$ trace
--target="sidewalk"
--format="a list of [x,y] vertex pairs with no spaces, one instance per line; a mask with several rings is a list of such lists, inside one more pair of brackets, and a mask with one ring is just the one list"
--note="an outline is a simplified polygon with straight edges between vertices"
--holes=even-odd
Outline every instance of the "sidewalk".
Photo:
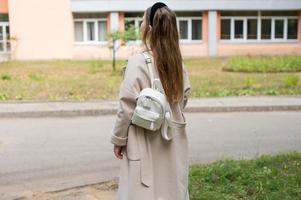
[[35,192],[19,198],[15,200],[112,200],[116,199],[117,193],[117,180],[113,180],[113,181],[101,183],[82,186],[67,189],[59,191],[45,192]]
[[[101,115],[116,114],[118,106],[118,101],[109,101],[101,100],[99,101],[88,101],[84,102],[68,101],[63,102],[61,101],[49,101],[45,102],[37,101],[31,101],[15,102],[9,101],[0,103],[0,118],[17,117],[62,117],[85,116],[94,116]],[[255,97],[230,97],[208,98],[189,99],[185,112],[224,112],[255,111],[301,111],[301,96],[257,96]]]

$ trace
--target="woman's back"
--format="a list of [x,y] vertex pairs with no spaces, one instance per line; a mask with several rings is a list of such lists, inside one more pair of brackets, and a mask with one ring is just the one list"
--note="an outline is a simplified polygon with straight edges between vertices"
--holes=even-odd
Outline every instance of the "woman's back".
[[[189,166],[188,147],[186,128],[186,122],[183,111],[188,99],[190,88],[188,73],[183,64],[178,44],[178,34],[176,25],[175,14],[165,4],[160,3],[154,5],[145,12],[142,25],[143,39],[147,50],[147,42],[149,42],[153,50],[148,52],[154,65],[154,76],[160,79],[171,108],[171,119],[168,124],[171,127],[166,130],[172,135],[172,140],[165,140],[160,133],[160,129],[156,131],[151,131],[131,123],[131,118],[137,103],[136,101],[139,94],[143,89],[151,86],[150,78],[147,64],[142,52],[137,53],[129,58],[127,64],[123,80],[120,87],[119,98],[119,106],[116,119],[112,133],[111,141],[114,145],[114,151],[116,156],[122,159],[119,177],[118,196],[118,200],[189,200],[188,187],[188,170]],[[164,37],[170,35],[169,31],[173,34],[164,41]],[[159,37],[156,41],[154,36]]]
[[[176,121],[183,121],[186,119],[183,119],[182,114],[184,107],[187,103],[188,92],[190,91],[190,85],[189,80],[188,73],[183,63],[183,96],[179,102],[173,105],[169,105],[171,106],[172,118]],[[160,79],[157,66],[155,64],[153,55],[151,51],[149,50],[144,50],[137,54],[142,54],[143,52],[148,53],[148,54],[151,58],[153,66],[155,77],[155,78]],[[151,85],[150,80],[149,82],[149,88]],[[166,78],[168,79],[170,77],[163,77],[161,78]],[[147,65],[143,66],[146,67],[147,67]],[[143,59],[142,57],[141,59]]]

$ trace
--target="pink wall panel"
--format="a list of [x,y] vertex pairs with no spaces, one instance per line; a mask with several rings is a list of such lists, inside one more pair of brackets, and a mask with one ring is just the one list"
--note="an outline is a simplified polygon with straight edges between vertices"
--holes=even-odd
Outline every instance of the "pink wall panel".
[[8,13],[8,0],[0,0],[0,13]]

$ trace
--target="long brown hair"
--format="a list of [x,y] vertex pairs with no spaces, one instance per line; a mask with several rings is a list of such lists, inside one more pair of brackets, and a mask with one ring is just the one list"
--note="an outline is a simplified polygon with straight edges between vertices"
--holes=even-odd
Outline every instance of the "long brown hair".
[[179,102],[183,96],[183,75],[182,56],[180,51],[179,42],[179,36],[176,19],[176,14],[165,5],[157,10],[154,16],[153,25],[149,33],[150,17],[150,8],[146,9],[145,18],[146,27],[142,35],[142,39],[144,44],[148,49],[148,43],[153,53],[154,61],[157,67],[160,79],[169,103],[173,105]]

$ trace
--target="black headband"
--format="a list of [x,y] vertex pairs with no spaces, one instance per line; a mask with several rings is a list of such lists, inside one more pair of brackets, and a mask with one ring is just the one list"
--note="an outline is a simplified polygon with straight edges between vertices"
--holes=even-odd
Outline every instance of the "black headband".
[[154,16],[157,10],[162,7],[167,6],[167,5],[161,2],[159,2],[155,3],[151,8],[150,17],[150,24],[152,27],[153,23]]

